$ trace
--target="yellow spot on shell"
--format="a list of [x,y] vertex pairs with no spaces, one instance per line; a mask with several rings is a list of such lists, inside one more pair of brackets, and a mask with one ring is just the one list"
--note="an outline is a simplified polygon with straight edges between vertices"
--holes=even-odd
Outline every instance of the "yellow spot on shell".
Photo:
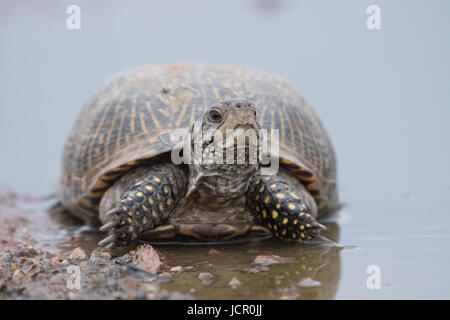
[[295,239],[296,238],[296,234],[294,233],[292,233],[292,238]]
[[154,200],[151,198],[148,199],[149,204],[153,205],[154,204]]
[[268,223],[267,226],[270,230],[271,229],[273,228],[271,223]]
[[260,212],[260,207],[258,206],[256,206],[255,209],[257,212]]
[[147,207],[144,205],[141,206],[144,211],[147,211]]
[[267,212],[268,211],[264,210],[263,209],[262,214],[263,219],[266,219],[267,217]]
[[138,192],[135,194],[139,197],[143,197],[144,196],[142,192]]
[[287,232],[286,229],[283,229],[281,233],[284,237],[285,236]]
[[169,191],[169,190],[167,186],[165,186],[163,187],[163,191],[166,195]]
[[172,203],[172,199],[168,199],[167,201],[167,205],[170,206]]
[[277,193],[276,196],[278,199],[284,199],[285,198],[285,194],[283,193]]
[[283,224],[287,224],[288,223],[288,219],[286,218],[285,217],[282,221]]
[[128,229],[129,232],[132,232],[134,230],[133,226],[129,226]]
[[303,239],[305,236],[305,234],[303,232],[300,234]]
[[132,219],[129,217],[128,218],[128,222],[131,223],[132,223]]
[[270,186],[272,189],[277,187],[277,185],[275,184],[273,184]]
[[164,209],[162,204],[159,204],[159,210],[162,212]]
[[255,198],[256,201],[258,201],[260,197],[258,196],[260,195],[256,195]]
[[298,220],[296,219],[295,220],[294,218],[293,223],[295,226],[298,222]]
[[161,179],[157,177],[154,177],[153,180],[157,182],[161,182]]
[[289,209],[294,210],[296,208],[294,204],[290,203],[289,202],[288,207]]
[[152,191],[153,189],[153,187],[151,186],[145,186],[145,189],[149,191]]
[[278,203],[274,206],[278,209],[280,209],[281,205]]
[[311,228],[311,224],[307,223],[306,226],[306,227]]
[[147,224],[148,220],[145,216],[142,221],[144,224]]
[[264,191],[265,187],[263,184],[259,190],[258,190],[260,193]]
[[152,216],[157,217],[157,215],[155,210],[152,210]]
[[269,203],[270,199],[269,195],[268,197],[267,195],[264,200],[264,203],[267,204]]
[[275,224],[273,227],[276,232],[278,230],[278,226]]
[[303,230],[304,230],[304,225],[300,225],[300,229]]
[[273,210],[272,213],[272,218],[275,219],[278,217],[278,212],[275,210]]
[[300,217],[302,217],[304,214],[304,212],[301,212],[297,215]]

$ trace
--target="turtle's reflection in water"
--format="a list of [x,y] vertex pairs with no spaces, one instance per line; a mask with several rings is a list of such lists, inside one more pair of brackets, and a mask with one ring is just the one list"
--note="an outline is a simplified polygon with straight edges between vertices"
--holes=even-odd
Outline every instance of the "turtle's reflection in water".
[[[172,266],[182,266],[185,271],[175,275],[173,281],[161,285],[167,289],[178,290],[185,293],[189,292],[198,299],[334,299],[338,287],[340,276],[340,247],[327,245],[304,245],[293,242],[285,242],[273,240],[262,241],[228,245],[176,246],[156,246],[165,258],[164,262]],[[323,235],[337,243],[339,239],[339,225],[334,222],[326,223],[328,229]],[[210,272],[213,276],[212,281],[202,282],[199,278],[200,272]],[[269,265],[254,263],[255,258],[259,256],[260,263],[266,261]],[[212,248],[220,252],[211,255],[207,252]],[[276,259],[280,263],[269,263]],[[236,280],[229,284],[234,277]]]

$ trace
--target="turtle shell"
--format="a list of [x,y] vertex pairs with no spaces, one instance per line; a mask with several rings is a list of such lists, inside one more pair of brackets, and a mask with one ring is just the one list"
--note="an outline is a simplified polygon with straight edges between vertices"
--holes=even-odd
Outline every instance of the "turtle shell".
[[290,85],[278,76],[240,67],[199,64],[189,65],[176,64],[140,67],[117,75],[102,86],[85,105],[69,135],[64,148],[62,171],[59,183],[59,197],[63,205],[84,220],[96,219],[100,199],[108,187],[122,174],[143,161],[170,151],[173,130],[179,128],[189,129],[195,121],[201,118],[206,108],[219,101],[239,97],[249,98],[257,104],[257,119],[263,129],[279,129],[280,165],[286,168],[301,181],[316,200],[320,215],[336,202],[336,163],[335,154],[329,138],[320,121],[306,100]]

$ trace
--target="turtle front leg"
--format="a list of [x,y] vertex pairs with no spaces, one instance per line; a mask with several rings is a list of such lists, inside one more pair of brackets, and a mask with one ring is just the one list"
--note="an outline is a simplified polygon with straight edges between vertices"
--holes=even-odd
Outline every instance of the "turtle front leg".
[[300,183],[295,183],[294,186],[290,186],[283,177],[277,175],[273,176],[258,176],[251,185],[246,195],[246,202],[249,209],[255,216],[259,217],[263,225],[269,229],[273,233],[275,237],[286,240],[293,240],[301,242],[315,238],[319,236],[319,229],[327,229],[315,220],[317,216],[317,207],[313,198]]
[[100,204],[100,219],[104,224],[99,231],[108,231],[109,235],[98,244],[110,248],[119,247],[128,245],[138,238],[141,233],[157,226],[165,223],[185,193],[187,180],[184,172],[180,167],[170,164],[159,164],[151,166],[144,166],[138,167],[123,176],[118,180],[107,191],[103,197]]

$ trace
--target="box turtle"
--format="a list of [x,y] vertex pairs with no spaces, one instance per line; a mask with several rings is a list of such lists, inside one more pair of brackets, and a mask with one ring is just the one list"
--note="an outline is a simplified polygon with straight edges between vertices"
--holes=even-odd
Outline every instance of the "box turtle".
[[[325,228],[315,220],[337,205],[335,154],[329,137],[311,107],[294,88],[278,76],[240,67],[201,64],[144,66],[119,74],[105,83],[85,105],[68,137],[64,148],[58,194],[61,204],[72,213],[109,234],[98,244],[110,248],[130,245],[138,240],[155,241],[222,241],[275,236],[280,239],[303,242],[320,238],[320,229]],[[279,167],[275,174],[262,173],[267,166],[259,155],[253,162],[249,150],[256,150],[261,155],[261,129],[278,129],[278,150],[272,154],[268,153],[271,162],[277,161]],[[194,155],[181,147],[175,132],[187,132],[186,145],[201,152]],[[216,161],[220,142],[232,151],[225,162]],[[245,133],[253,130],[258,139],[253,139]],[[174,154],[189,161],[174,161]],[[231,131],[241,132],[233,137],[227,133]],[[238,155],[243,155],[243,161],[239,162]],[[206,134],[213,129],[214,135]],[[217,139],[217,132],[223,135]]]

